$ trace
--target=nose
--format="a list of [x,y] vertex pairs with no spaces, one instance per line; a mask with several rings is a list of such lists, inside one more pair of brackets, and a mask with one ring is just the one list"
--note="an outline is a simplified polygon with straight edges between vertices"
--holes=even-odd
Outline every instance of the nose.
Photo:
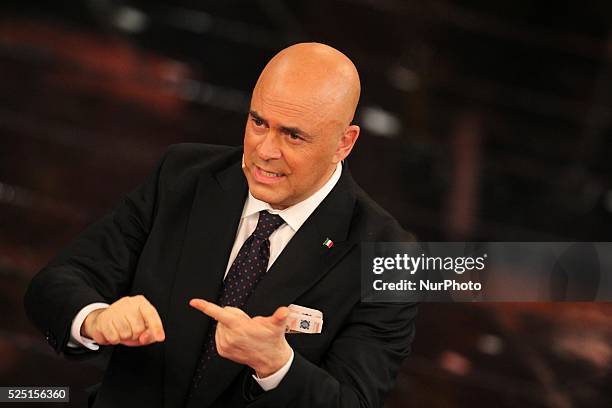
[[281,152],[279,144],[278,136],[272,130],[266,134],[261,142],[257,147],[257,152],[261,160],[268,160],[277,159],[281,158]]

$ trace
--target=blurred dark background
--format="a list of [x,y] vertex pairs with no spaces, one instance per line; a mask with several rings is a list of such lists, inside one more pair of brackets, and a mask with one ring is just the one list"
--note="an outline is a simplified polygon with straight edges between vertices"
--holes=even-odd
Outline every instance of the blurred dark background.
[[[57,358],[24,316],[21,299],[30,278],[66,243],[91,222],[103,215],[144,177],[169,144],[186,141],[240,145],[251,89],[266,61],[280,49],[297,41],[323,41],[350,55],[361,73],[363,92],[356,120],[363,132],[349,162],[354,178],[384,207],[422,240],[552,241],[612,241],[612,1],[445,0],[423,1],[377,0],[289,1],[275,0],[199,2],[183,0],[151,1],[98,0],[53,2],[5,0],[0,4],[0,385],[71,385],[73,407],[84,404],[85,388],[100,380],[105,359],[76,363]],[[612,407],[612,305],[608,303],[423,304],[413,354],[407,361],[386,407]]]

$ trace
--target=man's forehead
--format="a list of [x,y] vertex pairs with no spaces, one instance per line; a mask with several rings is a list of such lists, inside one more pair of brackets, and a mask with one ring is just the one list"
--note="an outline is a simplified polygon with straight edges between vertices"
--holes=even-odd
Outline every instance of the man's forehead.
[[323,119],[326,115],[327,111],[323,102],[315,97],[302,96],[298,93],[284,92],[266,92],[263,90],[259,92],[254,92],[251,105],[251,109],[255,111],[265,118],[268,116],[301,119],[308,121],[317,121]]

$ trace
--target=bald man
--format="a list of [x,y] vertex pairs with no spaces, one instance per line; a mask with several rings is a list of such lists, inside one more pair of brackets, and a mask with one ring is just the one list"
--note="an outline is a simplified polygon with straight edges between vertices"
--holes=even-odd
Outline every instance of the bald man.
[[[366,241],[411,241],[411,236],[356,185],[344,163],[358,138],[360,128],[352,123],[360,92],[359,76],[353,63],[341,52],[320,43],[295,44],[277,54],[264,68],[253,91],[242,147],[181,144],[170,147],[151,175],[107,216],[92,225],[33,279],[25,298],[27,312],[55,350],[68,356],[97,354],[102,346],[113,350],[102,384],[90,402],[90,407],[381,407],[412,342],[416,307],[411,304],[361,302],[359,243]],[[322,330],[287,331],[295,305],[322,313]]]

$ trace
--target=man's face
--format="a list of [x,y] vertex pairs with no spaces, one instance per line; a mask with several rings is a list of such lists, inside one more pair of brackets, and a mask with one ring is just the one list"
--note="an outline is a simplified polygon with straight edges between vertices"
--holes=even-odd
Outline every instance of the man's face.
[[258,86],[254,91],[249,114],[245,129],[244,146],[244,172],[252,195],[278,209],[282,209],[306,199],[324,185],[331,175],[341,157],[338,153],[339,140],[343,130],[340,123],[332,119],[333,114],[327,105],[308,97],[308,90],[301,91],[300,86],[280,89]]

